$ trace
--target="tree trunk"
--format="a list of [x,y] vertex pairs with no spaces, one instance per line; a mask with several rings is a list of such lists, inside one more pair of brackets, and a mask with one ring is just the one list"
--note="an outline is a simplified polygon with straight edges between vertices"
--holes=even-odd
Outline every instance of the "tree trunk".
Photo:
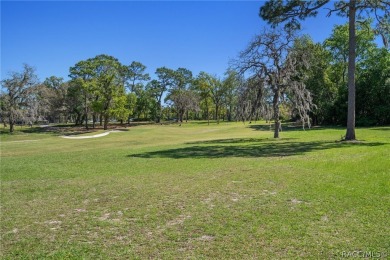
[[109,118],[108,114],[105,114],[104,117],[104,130],[107,130],[108,128],[108,122]]
[[273,104],[274,112],[275,123],[274,134],[274,138],[279,138],[280,124],[279,118],[280,114],[279,107],[279,91],[277,91],[274,96]]
[[13,133],[14,131],[14,123],[12,122],[8,123],[10,124],[10,133]]
[[208,125],[210,125],[210,120],[209,113],[209,109],[207,106],[207,115]]
[[216,109],[215,113],[215,117],[217,122],[218,125],[219,123],[219,114],[218,116],[219,111],[219,107],[217,104],[215,108]]
[[9,119],[10,131],[10,133],[13,133],[14,131],[14,118],[12,108],[10,108],[9,115],[8,114]]
[[85,116],[85,128],[88,130],[89,129],[88,124],[88,117],[86,113]]
[[355,131],[355,91],[356,93],[355,84],[355,76],[356,44],[356,30],[355,26],[356,6],[356,0],[351,0],[349,4],[349,47],[348,70],[348,103],[347,126],[347,130],[345,140],[356,140]]
[[178,116],[178,121],[181,123],[183,123],[183,116],[184,112],[183,111],[179,111],[181,112],[178,112],[179,118]]
[[159,101],[157,105],[158,105],[157,118],[156,123],[160,123],[161,121],[162,112],[162,108],[161,101]]
[[210,124],[209,109],[207,100],[206,98],[205,103],[207,110],[206,109],[207,114],[206,112],[207,115],[208,125]]
[[95,129],[95,127],[96,115],[94,112],[93,117],[93,129]]
[[228,121],[231,122],[232,120],[232,107],[233,106],[229,105],[228,117]]
[[75,124],[77,126],[82,125],[82,114],[81,113],[77,113],[76,115]]
[[88,126],[88,111],[87,100],[87,96],[85,93],[84,98],[84,103],[85,101],[84,106],[85,122],[85,126],[87,130],[89,129]]

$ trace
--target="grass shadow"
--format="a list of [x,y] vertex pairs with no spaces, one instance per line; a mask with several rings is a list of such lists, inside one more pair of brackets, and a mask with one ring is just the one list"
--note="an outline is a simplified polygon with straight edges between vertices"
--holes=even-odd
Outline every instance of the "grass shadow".
[[390,131],[390,127],[383,127],[379,128],[369,128],[369,130],[380,131]]
[[[281,133],[285,132],[300,131],[309,131],[320,130],[324,130],[325,128],[324,128],[320,126],[316,126],[309,128],[306,127],[304,130],[302,127],[294,124],[283,124]],[[271,127],[267,124],[263,124],[259,125],[249,125],[248,127],[251,129],[258,131],[269,131],[273,132],[274,130],[274,126],[272,123]],[[343,129],[340,127],[326,127],[327,130],[328,129]]]
[[[70,135],[78,135],[92,133],[96,132],[100,130],[104,130],[102,126],[97,126],[93,129],[91,125],[88,130],[83,126],[77,126],[69,124],[61,124],[57,125],[51,125],[39,126],[27,127],[25,126],[21,127],[16,124],[14,133],[10,133],[8,128],[4,128],[0,129],[0,135],[7,135],[30,134],[42,134],[63,135],[67,136]],[[129,131],[131,127],[139,126],[145,124],[135,124],[130,126],[117,124],[110,124],[108,130],[125,131]]]
[[16,125],[13,133],[10,133],[8,128],[4,128],[0,130],[0,134],[5,135],[9,135],[28,134],[33,134],[52,133],[54,134],[58,133],[60,128],[50,127],[45,127],[37,126],[29,127],[25,126],[21,127],[17,125]]
[[[280,139],[270,138],[233,138],[229,139],[220,139],[201,141],[189,142],[185,144],[235,144],[239,143],[241,144],[250,143],[269,142],[276,142],[280,141]],[[298,138],[284,138],[281,140],[285,141],[297,139]]]
[[137,154],[131,154],[127,157],[148,158],[170,158],[175,159],[194,158],[196,159],[211,158],[242,157],[247,158],[272,157],[283,157],[297,155],[301,155],[309,152],[337,148],[342,148],[354,146],[365,146],[370,147],[383,145],[386,144],[377,142],[373,143],[345,143],[324,141],[310,142],[286,142],[285,140],[277,142],[261,139],[256,139],[250,138],[248,139],[227,139],[198,142],[192,143],[198,145],[191,145],[186,147],[149,152]]

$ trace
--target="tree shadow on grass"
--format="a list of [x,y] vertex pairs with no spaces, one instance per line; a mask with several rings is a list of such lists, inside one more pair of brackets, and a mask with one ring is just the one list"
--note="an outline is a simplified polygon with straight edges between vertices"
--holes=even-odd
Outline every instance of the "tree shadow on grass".
[[[98,126],[95,128],[89,127],[91,128],[87,129],[83,126],[65,125],[56,125],[54,126],[46,126],[40,127],[42,126],[26,127],[20,128],[19,126],[15,126],[15,130],[14,135],[21,134],[44,134],[42,133],[51,134],[57,136],[63,135],[67,136],[72,135],[77,135],[93,133],[103,130],[103,127]],[[110,125],[110,128],[107,130],[125,131],[129,131],[129,128],[125,128],[114,125]],[[0,134],[11,135],[8,129],[1,129]]]
[[30,134],[45,134],[60,135],[61,133],[60,129],[59,128],[34,126],[35,127],[21,127],[17,125],[16,125],[13,133],[10,133],[8,128],[6,129],[1,129],[0,134],[3,135],[11,135]]
[[55,135],[78,135],[96,132],[99,129],[88,129],[88,130],[82,127],[65,127],[50,126],[46,127],[39,127],[25,128],[18,131],[20,132],[29,134],[38,133],[47,133]]
[[[280,139],[270,138],[233,138],[229,139],[218,139],[201,141],[189,142],[185,144],[231,144],[235,144],[240,143],[238,144],[250,143],[269,142],[277,142],[281,141]],[[298,138],[284,138],[281,140],[285,141],[297,139]]]
[[167,158],[178,159],[191,158],[195,159],[212,158],[241,157],[248,158],[271,157],[284,157],[303,154],[314,151],[355,146],[360,146],[371,147],[383,145],[386,143],[372,142],[374,143],[347,143],[323,141],[311,142],[297,142],[291,141],[287,142],[284,140],[273,141],[262,139],[248,138],[250,139],[227,139],[198,142],[194,145],[181,148],[170,149],[136,154],[131,154],[127,157],[148,158]]
[[[332,126],[328,126],[325,128],[320,126],[316,126],[309,128],[305,127],[307,128],[303,129],[302,126],[291,124],[285,124],[282,126],[282,130],[281,133],[285,132],[298,131],[311,131],[329,129],[333,129],[338,130],[343,129],[342,127]],[[267,125],[261,124],[263,125],[249,125],[249,128],[258,131],[269,131],[273,132],[274,130],[274,125],[273,123],[270,129],[270,127],[267,123]]]
[[380,131],[390,131],[390,127],[387,127],[383,126],[385,127],[375,128],[369,128],[369,130]]

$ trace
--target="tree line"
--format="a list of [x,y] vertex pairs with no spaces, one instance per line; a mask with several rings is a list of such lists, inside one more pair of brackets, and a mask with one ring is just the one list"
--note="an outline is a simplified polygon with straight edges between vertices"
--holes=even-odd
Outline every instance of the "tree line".
[[[115,57],[103,54],[79,62],[69,68],[69,81],[54,75],[39,83],[33,67],[26,64],[21,72],[13,72],[1,82],[2,92],[0,97],[1,113],[1,120],[13,132],[15,124],[42,123],[72,123],[94,128],[98,124],[107,129],[109,122],[115,120],[123,124],[136,120],[147,120],[159,123],[166,120],[181,122],[191,119],[219,122],[223,120],[231,121],[236,120],[249,121],[261,119],[274,120],[274,136],[278,138],[282,120],[291,120],[299,123],[304,127],[322,124],[343,125],[347,124],[348,96],[348,83],[349,28],[347,24],[334,27],[331,35],[323,43],[314,43],[308,35],[299,35],[295,29],[290,27],[266,28],[249,43],[247,48],[240,53],[236,59],[232,60],[223,78],[204,72],[195,75],[187,68],[172,69],[165,67],[157,68],[153,79],[146,71],[146,65],[134,60],[130,65],[123,64]],[[377,46],[371,20],[366,20],[356,26],[356,121],[358,125],[382,125],[390,123],[390,55],[388,48]]]
[[10,127],[10,132],[13,132],[15,124],[41,123],[66,123],[71,122],[77,125],[83,125],[87,128],[95,128],[97,123],[106,130],[110,121],[114,120],[129,124],[132,120],[154,120],[157,124],[164,120],[174,120],[180,122],[190,119],[207,120],[234,120],[233,110],[235,105],[235,85],[233,81],[238,74],[230,70],[223,79],[205,72],[200,72],[198,76],[194,77],[191,71],[185,68],[172,69],[164,67],[157,68],[155,72],[156,79],[152,79],[146,71],[146,66],[140,62],[134,61],[129,65],[125,65],[113,56],[103,54],[92,58],[78,62],[69,69],[70,80],[66,81],[62,78],[54,76],[47,78],[42,82],[38,81],[34,68],[26,64],[21,72],[12,72],[7,79],[2,81],[3,91],[1,95],[1,119],[3,124]]

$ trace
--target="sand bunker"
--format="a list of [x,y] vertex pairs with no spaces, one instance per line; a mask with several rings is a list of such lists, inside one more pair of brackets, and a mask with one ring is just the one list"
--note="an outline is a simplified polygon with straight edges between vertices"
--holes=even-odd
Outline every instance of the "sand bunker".
[[83,139],[96,138],[105,136],[111,133],[120,132],[122,132],[117,130],[113,130],[111,131],[105,132],[103,133],[90,136],[61,136],[62,138],[71,139]]

